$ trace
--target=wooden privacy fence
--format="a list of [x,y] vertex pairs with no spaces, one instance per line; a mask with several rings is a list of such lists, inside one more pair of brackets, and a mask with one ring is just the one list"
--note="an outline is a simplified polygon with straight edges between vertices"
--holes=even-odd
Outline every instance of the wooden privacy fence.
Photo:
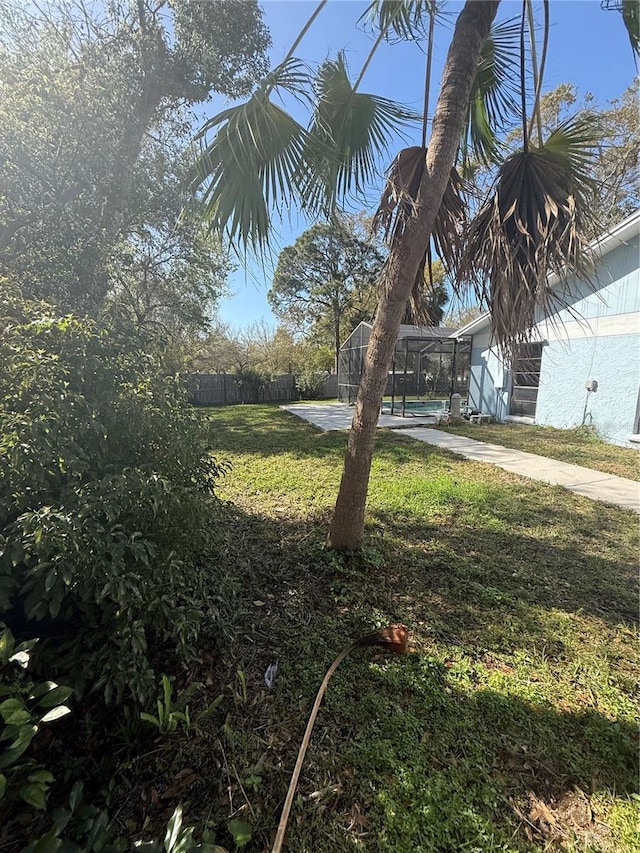
[[[191,401],[197,405],[217,405],[264,402],[284,402],[296,400],[298,396],[296,389],[296,377],[292,374],[284,374],[269,381],[252,381],[230,374],[216,374],[198,373],[187,376],[191,389]],[[326,377],[324,393],[325,398],[337,397],[337,375],[331,374]]]

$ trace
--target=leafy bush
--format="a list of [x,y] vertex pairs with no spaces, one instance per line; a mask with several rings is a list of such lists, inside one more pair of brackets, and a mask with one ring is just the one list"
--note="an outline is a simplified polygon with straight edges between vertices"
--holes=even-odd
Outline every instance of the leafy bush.
[[29,641],[16,645],[11,631],[0,623],[0,748],[0,803],[6,799],[20,799],[36,809],[45,809],[49,785],[54,781],[54,776],[44,766],[25,754],[43,724],[52,722],[68,714],[70,709],[64,703],[73,692],[71,688],[58,685],[54,682],[34,683],[27,671],[35,641]]
[[0,613],[17,635],[42,637],[35,651],[35,664],[44,672],[72,683],[78,695],[88,688],[104,688],[106,700],[121,699],[127,689],[142,702],[155,692],[154,675],[146,654],[149,637],[184,654],[195,647],[202,625],[214,617],[212,583],[199,561],[220,523],[222,511],[213,489],[224,468],[209,455],[201,421],[186,402],[185,392],[176,380],[163,376],[158,359],[132,331],[116,323],[108,325],[70,316],[59,317],[50,305],[25,302],[5,285],[0,336]]
[[71,790],[67,808],[59,807],[51,811],[52,825],[46,834],[28,844],[22,853],[124,853],[130,847],[123,838],[114,837],[108,812],[84,801],[83,796],[83,782],[76,782]]
[[269,380],[267,376],[260,371],[249,368],[237,371],[234,377],[234,381],[237,387],[243,403],[258,403],[263,392]]
[[325,397],[326,373],[315,371],[306,371],[296,377],[296,388],[300,399],[312,400],[321,399]]

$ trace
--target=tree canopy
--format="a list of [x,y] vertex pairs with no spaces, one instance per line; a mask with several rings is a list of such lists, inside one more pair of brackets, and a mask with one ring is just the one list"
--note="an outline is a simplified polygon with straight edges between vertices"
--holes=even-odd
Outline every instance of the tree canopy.
[[150,140],[145,142],[134,172],[127,214],[127,233],[121,236],[109,255],[106,269],[109,287],[107,302],[113,310],[127,313],[137,328],[159,335],[172,349],[180,349],[186,338],[205,333],[220,297],[226,293],[226,280],[231,264],[218,239],[203,231],[198,213],[198,202],[189,200],[185,190],[184,177],[189,166],[189,150],[177,145],[159,146]]
[[[265,51],[270,41],[257,3],[236,0],[195,3],[179,0],[169,3],[96,4],[85,2],[48,2],[31,7],[16,0],[0,0],[0,181],[3,189],[0,204],[0,271],[21,286],[26,294],[51,300],[68,310],[98,310],[113,285],[122,293],[138,266],[142,230],[158,244],[161,234],[168,235],[186,198],[183,174],[177,175],[172,160],[185,171],[191,120],[190,107],[215,92],[231,96],[245,95],[267,67]],[[205,243],[195,241],[196,216],[190,215],[191,226],[178,225],[171,245],[191,234],[191,267],[201,275]],[[165,223],[159,229],[158,208],[164,208]],[[221,270],[220,259],[214,258],[212,271]],[[168,224],[169,206],[174,220]]]
[[640,112],[637,107],[640,94],[640,82],[637,77],[630,86],[618,97],[611,100],[605,105],[599,104],[589,92],[581,96],[576,86],[570,83],[562,84],[541,97],[541,111],[544,128],[549,128],[577,115],[593,121],[598,130],[593,168],[594,190],[593,206],[598,229],[602,230],[615,224],[640,207]]
[[199,342],[190,361],[190,367],[197,370],[220,373],[240,373],[249,369],[271,377],[286,373],[300,374],[308,371],[329,371],[333,363],[333,350],[312,337],[302,338],[295,336],[284,325],[274,328],[263,322],[251,324],[243,329],[234,329],[217,319],[212,325],[204,339]]
[[275,314],[297,333],[315,331],[315,337],[329,341],[334,350],[336,361],[341,342],[361,319],[372,319],[377,297],[375,288],[384,260],[384,253],[357,219],[343,217],[331,223],[317,223],[303,233],[292,246],[286,247],[280,254],[268,300]]

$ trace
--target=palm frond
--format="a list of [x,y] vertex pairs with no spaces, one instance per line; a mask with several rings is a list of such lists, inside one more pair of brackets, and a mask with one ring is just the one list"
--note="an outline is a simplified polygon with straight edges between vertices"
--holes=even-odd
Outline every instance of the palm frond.
[[437,0],[373,0],[357,22],[385,34],[387,39],[396,38],[402,40],[416,41],[425,38],[431,13],[435,11],[436,15],[440,15],[444,3]]
[[[446,271],[451,272],[457,268],[461,249],[461,237],[466,221],[466,205],[463,198],[465,188],[463,180],[456,169],[452,169],[431,234],[424,235],[424,254],[418,268],[409,300],[409,311],[417,322],[432,326],[431,318],[425,313],[425,295],[433,285],[432,265],[434,252],[440,258]],[[391,243],[402,235],[409,221],[416,213],[416,201],[426,162],[426,150],[418,145],[400,151],[388,171],[387,179],[381,200],[373,219],[373,228],[382,230],[386,241]]]
[[[226,232],[230,239],[255,250],[268,244],[270,232],[270,209],[280,210],[290,200],[299,180],[307,139],[307,130],[269,98],[273,89],[282,89],[301,99],[308,97],[309,76],[301,61],[292,58],[273,70],[246,102],[222,111],[207,122],[195,137],[200,146],[190,175],[192,191],[203,190],[204,219],[210,230],[221,234]],[[216,135],[211,139],[207,138],[213,130]]]
[[462,177],[456,169],[452,168],[436,218],[431,236],[435,252],[442,262],[446,271],[452,273],[458,266],[461,248],[461,236],[467,221],[467,205],[464,198],[466,188]]
[[637,0],[623,0],[621,10],[623,19],[630,41],[637,67],[637,60],[640,55],[640,7]]
[[519,110],[518,101],[519,87],[517,69],[519,53],[520,25],[515,18],[493,25],[490,35],[483,46],[476,76],[470,96],[465,132],[461,145],[462,160],[466,164],[472,155],[485,164],[496,162],[499,152],[499,135],[510,123]]
[[543,146],[544,150],[566,158],[572,175],[578,178],[588,179],[591,173],[591,166],[593,159],[593,147],[595,142],[602,139],[602,130],[598,113],[583,110],[577,116],[571,117],[560,123],[549,135]]
[[400,151],[389,168],[381,200],[373,218],[373,228],[383,230],[385,239],[389,242],[402,234],[409,219],[416,211],[416,199],[426,164],[426,149],[419,146],[411,146]]
[[419,326],[432,327],[438,325],[438,317],[433,314],[434,305],[429,296],[435,289],[432,267],[426,255],[421,263],[409,297],[404,322]]
[[[400,151],[390,167],[380,203],[373,218],[373,228],[382,230],[387,241],[392,242],[404,233],[407,224],[416,211],[416,201],[426,162],[426,150],[417,145]],[[459,238],[466,221],[466,205],[463,197],[465,189],[464,182],[455,167],[451,172],[431,235],[425,237],[425,260],[420,269],[430,264],[430,240],[433,240],[435,252],[449,272],[457,268],[460,247]],[[419,270],[418,280],[423,274]]]
[[431,235],[427,242],[425,254],[419,266],[409,300],[409,308],[419,324],[428,325],[437,325],[428,311],[429,300],[425,297],[434,289],[433,266],[433,255],[437,255],[445,271],[453,275],[458,266],[462,244],[461,239],[466,223],[466,214],[467,206],[464,201],[465,183],[454,167],[450,173],[441,204],[438,210]]
[[386,153],[391,140],[411,123],[419,121],[420,116],[397,102],[376,96],[355,91],[350,81],[344,56],[341,52],[335,60],[328,60],[320,67],[315,83],[316,104],[308,133],[305,159],[310,168],[300,177],[303,203],[309,211],[331,215],[338,197],[362,196],[376,179],[378,158]]
[[593,225],[590,204],[594,187],[589,175],[596,140],[592,127],[579,119],[563,124],[552,133],[543,146],[514,153],[503,163],[490,196],[469,226],[458,270],[458,282],[471,282],[478,297],[487,303],[491,311],[495,338],[506,352],[513,352],[518,345],[531,339],[532,332],[541,314],[551,316],[554,308],[568,304],[560,290],[549,287],[549,277],[553,272],[565,281],[568,274],[573,273],[588,283],[592,276],[592,264],[587,248]]

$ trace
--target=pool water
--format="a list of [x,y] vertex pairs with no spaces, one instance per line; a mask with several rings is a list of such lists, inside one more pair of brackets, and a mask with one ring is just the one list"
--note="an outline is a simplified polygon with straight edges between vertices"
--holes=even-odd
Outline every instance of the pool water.
[[[407,401],[405,404],[405,411],[428,412],[442,411],[445,408],[446,402],[445,400],[426,400],[424,401]],[[401,402],[399,405],[400,410],[403,408]],[[394,407],[394,412],[396,407],[397,403]]]
[[[444,410],[448,401],[442,400],[425,400],[423,401],[407,401],[405,404],[405,413],[422,414],[440,412]],[[402,415],[402,401],[395,401],[393,413]],[[387,413],[391,412],[391,403],[386,401],[383,405],[383,412]]]

